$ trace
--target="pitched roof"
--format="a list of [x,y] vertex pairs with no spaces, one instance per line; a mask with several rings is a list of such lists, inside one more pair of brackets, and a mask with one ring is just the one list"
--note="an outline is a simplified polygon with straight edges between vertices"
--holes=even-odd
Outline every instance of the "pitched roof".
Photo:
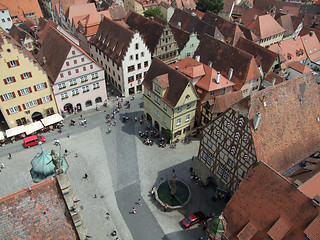
[[31,187],[31,193],[28,189],[24,189],[6,196],[0,199],[0,225],[1,229],[0,236],[1,239],[80,239],[77,233],[67,206],[63,199],[63,195],[56,178],[50,178],[32,186]]
[[120,24],[111,20],[105,17],[100,24],[96,35],[89,40],[90,43],[96,46],[108,56],[115,62],[119,65],[124,56],[134,34],[134,32],[126,27],[125,28],[125,23]]
[[176,2],[177,8],[180,9],[194,9],[196,8],[196,4],[194,0],[173,0],[173,2]]
[[299,188],[299,190],[305,194],[305,195],[311,199],[313,199],[316,195],[320,196],[320,166],[319,168],[320,163],[318,160],[317,167],[317,171],[319,171],[315,174],[309,179],[302,184]]
[[184,48],[187,42],[189,41],[190,37],[191,34],[178,28],[173,26],[174,25],[169,25],[172,33],[173,34],[179,48],[179,52],[181,52]]
[[63,9],[64,14],[67,14],[67,12],[70,6],[77,5],[85,4],[89,1],[87,0],[51,0],[52,2],[52,6],[55,6],[60,3],[61,5],[62,11]]
[[39,38],[38,41],[41,45],[43,43],[44,39],[49,28],[52,27],[56,28],[57,26],[57,24],[52,20],[51,19],[47,20],[43,18],[40,18],[37,34]]
[[306,65],[301,63],[297,61],[293,62],[292,61],[289,65],[289,68],[291,68],[301,73],[302,74],[307,73],[313,71],[313,70]]
[[236,47],[243,50],[252,55],[258,60],[262,63],[261,64],[264,74],[265,73],[269,72],[272,66],[277,59],[278,56],[279,55],[251,41],[244,38],[240,38],[237,43]]
[[233,105],[243,99],[243,95],[242,95],[241,91],[234,91],[234,92],[223,94],[225,95],[219,95],[215,97],[214,101],[215,102],[211,104],[212,106],[212,110],[211,108],[212,113],[222,113],[224,112]]
[[147,46],[152,53],[154,52],[157,45],[159,41],[165,27],[165,26],[159,23],[149,19],[143,16],[142,15],[132,11],[131,10],[128,14],[126,20],[125,18],[125,23],[129,26],[131,30],[135,30],[139,32],[142,36]]
[[76,17],[83,16],[87,16],[88,14],[97,12],[96,9],[95,4],[93,3],[84,3],[86,4],[81,4],[73,5],[69,6],[66,17],[68,18],[71,23],[72,21],[72,19]]
[[303,27],[300,32],[299,35],[299,36],[303,36],[307,34],[311,34],[309,33],[313,31],[317,37],[319,41],[320,37],[320,29],[312,28],[304,26]]
[[200,43],[194,55],[195,56],[200,55],[200,62],[207,64],[210,62],[212,63],[212,67],[218,71],[220,71],[223,76],[227,77],[229,72],[230,68],[233,68],[233,75],[231,81],[236,84],[234,88],[237,90],[241,89],[242,85],[247,81],[258,78],[262,75],[261,74],[255,61],[252,55],[242,50],[220,41],[213,38],[207,35],[206,35],[201,38]]
[[152,90],[152,82],[155,78],[164,75],[164,74],[168,74],[168,87],[163,97],[162,96],[163,101],[167,103],[171,108],[175,108],[176,105],[182,94],[187,86],[190,82],[190,79],[184,75],[169,66],[157,58],[153,58],[152,64],[151,65],[143,82],[143,84],[147,89]]
[[9,33],[17,42],[21,42],[21,40],[25,40],[25,38],[27,34],[31,37],[31,35],[30,35],[25,31],[19,27],[14,24],[13,24],[10,30],[9,29]]
[[306,53],[311,61],[314,62],[319,61],[320,59],[320,43],[316,35],[312,33],[308,34],[300,37],[304,46]]
[[320,136],[320,132],[314,131],[320,124],[317,120],[320,110],[320,99],[317,97],[320,93],[320,87],[317,81],[318,76],[311,74],[305,74],[297,78],[283,82],[272,87],[267,88],[252,95],[249,104],[250,106],[248,119],[253,120],[258,111],[261,115],[261,117],[258,128],[255,132],[252,126],[252,134],[254,142],[257,159],[266,163],[276,171],[283,173],[319,149]]
[[249,23],[255,20],[258,16],[265,15],[265,12],[259,10],[255,8],[250,8],[241,15],[241,23],[244,25]]
[[320,213],[312,222],[307,228],[304,232],[310,239],[320,239]]
[[265,14],[267,15],[261,15],[249,22],[243,25],[243,26],[248,28],[253,31],[253,33],[257,36],[262,39],[273,36],[277,34],[285,32],[285,29],[279,25],[270,14]]
[[291,184],[273,170],[263,163],[259,163],[256,167],[250,170],[238,189],[226,206],[223,212],[225,218],[227,222],[227,226],[225,234],[230,240],[238,239],[239,235],[246,227],[249,224],[256,230],[252,231],[247,231],[252,235],[240,239],[268,239],[270,236],[272,239],[295,240],[305,239],[304,231],[312,221],[316,218],[319,213],[319,208],[314,207],[310,199],[305,196]]
[[1,0],[1,4],[2,4],[7,7],[9,11],[11,16],[17,16],[19,20],[18,21],[14,20],[13,19],[14,24],[16,22],[23,22],[27,20],[27,18],[23,17],[26,15],[24,14],[29,14],[34,13],[37,18],[43,17],[39,4],[37,0],[22,0],[18,1],[6,0]]
[[298,17],[292,16],[288,14],[284,15],[281,15],[277,20],[277,21],[285,30],[284,37],[286,37],[292,35],[296,30],[299,25],[302,21],[302,19]]
[[290,13],[291,15],[295,14],[298,15],[302,4],[293,2],[288,2],[273,0],[255,0],[254,3],[254,8],[258,9],[267,13],[267,12],[271,12],[271,8],[275,7],[275,13],[281,13],[285,14]]

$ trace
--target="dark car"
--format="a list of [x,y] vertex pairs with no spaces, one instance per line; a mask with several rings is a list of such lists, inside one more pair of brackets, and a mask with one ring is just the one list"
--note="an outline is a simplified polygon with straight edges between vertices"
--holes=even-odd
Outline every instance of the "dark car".
[[196,212],[185,218],[180,221],[181,226],[184,228],[188,228],[193,225],[203,220],[205,220],[205,216],[203,212],[199,211],[197,212]]

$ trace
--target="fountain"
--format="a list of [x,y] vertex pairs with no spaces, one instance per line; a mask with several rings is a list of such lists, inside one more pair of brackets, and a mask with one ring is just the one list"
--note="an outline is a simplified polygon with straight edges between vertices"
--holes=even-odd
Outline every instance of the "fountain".
[[173,210],[175,209],[179,209],[183,207],[189,202],[191,197],[191,193],[188,185],[186,184],[182,181],[177,179],[176,175],[174,173],[173,176],[171,180],[167,180],[162,182],[159,186],[155,192],[155,198],[163,207],[166,205],[169,207],[167,208]]

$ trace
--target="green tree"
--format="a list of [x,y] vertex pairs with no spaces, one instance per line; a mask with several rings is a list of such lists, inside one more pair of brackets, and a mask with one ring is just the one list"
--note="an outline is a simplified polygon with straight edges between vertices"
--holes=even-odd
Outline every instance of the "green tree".
[[150,19],[156,16],[160,17],[160,18],[164,19],[164,17],[160,9],[160,7],[156,7],[154,8],[149,8],[148,10],[144,11],[144,16]]
[[217,14],[223,9],[224,5],[223,0],[198,0],[198,2],[196,4],[198,10],[204,12],[209,11]]
[[167,140],[169,143],[172,138],[172,133],[170,129],[167,129],[163,131],[164,138],[167,139]]

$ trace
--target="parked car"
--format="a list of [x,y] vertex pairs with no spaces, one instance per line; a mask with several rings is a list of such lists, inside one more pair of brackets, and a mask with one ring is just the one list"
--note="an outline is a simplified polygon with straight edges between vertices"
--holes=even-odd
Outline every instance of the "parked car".
[[184,228],[188,228],[193,225],[203,220],[205,220],[206,217],[205,216],[203,212],[199,211],[197,212],[196,212],[185,218],[180,221],[181,226]]
[[24,147],[26,148],[30,148],[28,147],[34,146],[39,144],[39,142],[45,142],[46,140],[44,136],[38,135],[31,135],[33,136],[26,137],[22,140],[24,140]]

